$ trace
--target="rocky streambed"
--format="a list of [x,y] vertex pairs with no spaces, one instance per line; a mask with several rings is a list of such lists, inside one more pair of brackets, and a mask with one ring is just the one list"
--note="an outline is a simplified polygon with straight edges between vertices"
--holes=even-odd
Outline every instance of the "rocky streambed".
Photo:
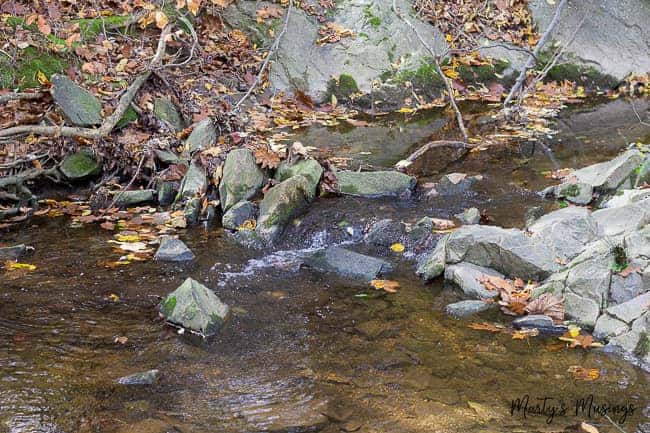
[[[560,431],[586,420],[604,431],[613,427],[606,419],[575,409],[577,402],[593,395],[594,404],[629,408],[609,413],[626,431],[646,431],[648,422],[647,373],[635,365],[648,357],[638,350],[647,329],[648,203],[642,192],[645,148],[628,149],[617,134],[606,135],[594,127],[587,139],[574,122],[591,114],[584,110],[566,119],[571,129],[542,146],[468,156],[432,177],[401,174],[377,163],[373,174],[351,172],[337,176],[341,186],[354,185],[339,197],[315,198],[314,179],[321,177],[321,165],[303,157],[273,173],[236,170],[237,176],[223,183],[223,229],[197,225],[161,242],[156,260],[115,269],[102,267],[110,250],[105,232],[91,225],[73,229],[64,219],[37,219],[25,230],[7,233],[5,243],[31,245],[34,251],[4,250],[36,266],[35,271],[5,275],[0,312],[4,345],[0,355],[3,383],[0,393],[0,422],[9,431],[210,431],[216,424],[224,431],[526,431],[547,429],[548,416],[524,416],[511,405],[526,395],[570,406],[569,414],[554,416],[550,425]],[[636,358],[634,364],[606,349],[570,349],[549,335],[515,341],[510,335],[481,333],[466,326],[471,322],[509,323],[510,319],[481,300],[491,296],[478,281],[484,274],[540,281],[536,296],[548,291],[565,299],[568,318]],[[542,192],[555,194],[559,184],[591,185],[591,207],[572,206],[570,199],[584,194],[544,198]],[[372,288],[367,281],[381,277],[400,282],[396,294]],[[276,182],[261,201],[247,193],[272,175]],[[539,173],[561,167],[583,168],[556,181]],[[246,152],[230,153],[239,167],[251,158]],[[440,224],[450,218],[459,227],[447,234]],[[356,155],[368,165],[376,155],[363,152]],[[578,374],[582,370],[598,372],[595,380]],[[166,327],[158,312],[180,327]],[[211,338],[205,340],[187,331],[193,329]],[[643,130],[628,140],[644,140]],[[599,161],[605,165],[584,169]],[[231,178],[225,166],[223,179]]]

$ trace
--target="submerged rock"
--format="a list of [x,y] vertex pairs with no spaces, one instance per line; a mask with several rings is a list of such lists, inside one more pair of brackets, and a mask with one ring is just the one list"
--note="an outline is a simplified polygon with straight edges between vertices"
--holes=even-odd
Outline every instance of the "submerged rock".
[[224,214],[222,218],[222,226],[227,229],[231,230],[235,230],[246,221],[252,220],[255,221],[257,214],[257,206],[253,203],[245,200],[239,202],[233,206],[227,211]]
[[416,183],[415,178],[396,171],[355,172],[349,171],[338,171],[335,173],[338,182],[339,190],[342,194],[372,198],[390,196],[399,196],[410,193],[415,187]]
[[160,245],[154,257],[156,260],[165,261],[189,261],[194,259],[195,257],[194,253],[180,240],[171,236],[161,236]]
[[143,190],[137,190],[121,191],[116,193],[114,197],[117,197],[116,206],[121,207],[128,207],[133,206],[139,204],[152,202],[154,200],[154,196],[155,190],[145,189]]
[[547,334],[555,334],[560,335],[564,333],[568,330],[568,327],[564,325],[556,325],[550,316],[538,314],[531,314],[514,319],[512,323],[513,327],[520,329],[528,328],[529,329],[534,328],[540,331],[540,333]]
[[220,199],[224,212],[240,201],[250,199],[263,187],[266,182],[267,178],[263,170],[257,165],[253,152],[249,149],[235,149],[228,153],[223,170],[223,175],[219,188]]
[[158,119],[167,125],[167,126],[175,131],[182,131],[185,127],[185,122],[174,104],[167,98],[158,97],[154,99],[154,113]]
[[51,91],[53,100],[61,109],[67,121],[75,125],[84,127],[101,124],[102,120],[101,112],[102,108],[100,100],[85,89],[81,87],[64,75],[54,74],[50,79],[52,86]]
[[330,270],[347,277],[360,278],[368,281],[391,272],[392,268],[391,264],[384,260],[364,255],[337,246],[333,246],[318,252],[306,259],[305,263],[310,266],[323,270]]
[[79,180],[100,174],[101,168],[97,161],[87,152],[81,151],[76,153],[66,156],[62,163],[61,162],[60,171],[70,180]]
[[470,316],[487,310],[493,307],[494,304],[489,303],[479,300],[466,300],[448,304],[445,308],[445,312],[450,316],[457,318],[461,318]]
[[442,195],[451,195],[463,193],[467,191],[478,181],[482,179],[482,176],[478,175],[474,176],[469,176],[464,173],[450,173],[441,177],[436,187],[437,192]]
[[313,199],[316,194],[317,187],[323,172],[323,169],[317,160],[311,159],[302,159],[304,160],[299,160],[293,163],[288,163],[287,161],[283,161],[277,169],[275,175],[275,179],[280,182],[281,182],[297,175],[303,175],[309,180],[310,188],[310,193]]
[[0,247],[0,260],[18,260],[26,251],[27,247],[23,244],[19,244],[17,245],[4,247]]
[[311,193],[311,187],[310,182],[304,175],[297,175],[286,180],[268,190],[260,204],[259,211],[259,216],[255,230],[256,234],[262,239],[267,242],[274,242],[284,229],[285,225],[307,208],[313,197]]
[[405,226],[402,222],[389,219],[382,219],[373,224],[369,229],[365,237],[366,242],[374,245],[385,246],[387,247],[397,242],[400,242],[407,232]]
[[192,278],[188,278],[178,288],[167,296],[159,306],[159,310],[163,317],[169,322],[204,336],[214,335],[221,327],[227,319],[229,314],[229,307],[219,299],[215,293]]
[[151,385],[155,383],[159,374],[159,370],[155,369],[149,371],[141,372],[122,377],[117,380],[117,384],[128,385]]
[[185,143],[185,147],[190,153],[210,147],[213,144],[217,142],[217,130],[211,118],[206,118],[195,125],[191,133]]

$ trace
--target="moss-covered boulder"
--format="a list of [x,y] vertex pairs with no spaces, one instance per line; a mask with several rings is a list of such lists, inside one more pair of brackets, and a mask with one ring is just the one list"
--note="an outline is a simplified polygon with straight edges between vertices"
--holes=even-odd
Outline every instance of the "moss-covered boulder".
[[162,316],[169,322],[203,336],[209,336],[215,334],[221,327],[227,319],[229,314],[229,306],[221,301],[217,295],[205,286],[191,278],[187,278],[179,287],[167,296],[159,306],[159,310]]
[[338,182],[339,190],[341,194],[358,196],[371,198],[389,196],[399,196],[413,190],[416,184],[416,178],[399,172],[392,171],[359,172],[345,171],[338,171],[335,173]]
[[64,75],[54,74],[51,78],[52,87],[51,91],[53,99],[63,113],[67,121],[75,125],[82,126],[90,126],[102,123],[102,118],[101,114],[102,106],[99,99]]
[[217,130],[211,118],[207,118],[197,123],[194,127],[190,135],[185,142],[185,149],[191,153],[207,148],[217,142]]
[[90,153],[81,151],[74,154],[68,155],[63,161],[60,167],[60,171],[70,180],[79,180],[94,176],[100,173],[101,169],[99,164]]
[[181,184],[179,195],[181,200],[195,197],[206,191],[207,187],[207,176],[205,168],[197,163],[191,163],[185,176]]
[[226,212],[224,214],[222,218],[222,226],[227,229],[232,230],[236,230],[247,221],[254,220],[256,219],[257,211],[257,206],[253,203],[245,200],[239,202],[233,206]]
[[311,184],[308,178],[303,175],[297,175],[282,182],[269,190],[260,204],[259,216],[256,229],[256,234],[266,242],[274,242],[289,222],[306,208],[313,199]]
[[154,101],[154,113],[158,119],[170,128],[176,131],[182,131],[185,127],[185,122],[183,118],[172,101],[167,98],[156,98]]
[[313,159],[307,159],[305,160],[299,160],[293,163],[285,161],[282,162],[276,171],[275,175],[275,179],[280,182],[297,175],[303,175],[310,181],[310,191],[313,199],[316,193],[316,190],[323,172],[323,169],[317,161]]
[[247,200],[253,197],[263,186],[267,182],[267,177],[265,173],[257,164],[253,152],[249,149],[235,149],[229,153],[224,164],[223,175],[219,188],[220,199],[224,212],[237,203],[242,200]]

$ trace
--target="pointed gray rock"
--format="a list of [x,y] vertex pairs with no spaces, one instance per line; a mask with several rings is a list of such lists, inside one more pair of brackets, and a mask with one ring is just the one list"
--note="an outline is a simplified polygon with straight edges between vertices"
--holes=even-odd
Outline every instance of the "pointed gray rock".
[[503,278],[503,275],[491,269],[486,268],[469,263],[462,262],[457,264],[447,266],[444,273],[445,279],[454,283],[462,290],[465,295],[473,299],[492,299],[500,294],[496,291],[489,291],[480,281],[487,276],[494,276]]
[[185,142],[185,147],[190,153],[210,147],[217,141],[217,130],[211,118],[206,118],[195,125],[190,135]]
[[368,281],[391,272],[392,266],[384,260],[364,255],[337,246],[333,246],[318,252],[306,259],[305,263],[315,268],[323,270],[330,270],[347,277],[358,278]]
[[262,169],[257,165],[253,152],[249,149],[235,149],[228,153],[223,170],[223,175],[219,187],[219,191],[221,203],[224,212],[240,201],[251,199],[254,195],[258,193],[267,181],[267,177]]
[[313,198],[310,181],[304,175],[297,175],[284,181],[267,191],[259,207],[259,215],[255,231],[259,238],[267,242],[273,242],[278,238],[288,223],[306,209]]
[[155,254],[154,259],[162,261],[192,261],[195,257],[194,253],[180,240],[171,236],[162,236],[161,238],[159,247]]
[[88,126],[97,125],[102,123],[101,111],[102,107],[99,99],[64,75],[54,74],[50,79],[52,86],[51,92],[54,101],[62,111],[67,121],[78,126]]
[[642,155],[639,151],[634,149],[625,152],[612,160],[596,164],[575,171],[571,174],[576,178],[578,182],[589,184],[596,190],[602,192],[616,189],[627,179],[632,175],[634,171],[643,161]]
[[479,300],[466,300],[448,304],[445,308],[446,314],[452,317],[457,318],[461,318],[470,316],[487,310],[491,308],[494,304],[487,303],[483,301]]

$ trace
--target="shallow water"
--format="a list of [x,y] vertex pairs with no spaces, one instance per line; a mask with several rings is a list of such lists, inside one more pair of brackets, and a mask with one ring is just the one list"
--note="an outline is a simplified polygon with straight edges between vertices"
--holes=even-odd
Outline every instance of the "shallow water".
[[[627,433],[650,421],[649,375],[618,357],[600,351],[554,350],[554,339],[533,338],[525,341],[469,329],[467,323],[444,317],[444,305],[459,298],[452,289],[438,282],[427,286],[413,276],[414,263],[385,250],[352,245],[356,249],[387,257],[398,266],[393,278],[402,284],[397,294],[377,293],[362,282],[353,282],[300,267],[301,250],[353,240],[346,228],[358,234],[370,221],[386,217],[413,220],[424,215],[447,217],[473,204],[487,211],[497,225],[521,226],[526,206],[545,203],[532,193],[550,182],[539,173],[556,167],[546,151],[527,148],[481,153],[453,166],[447,170],[484,174],[485,180],[466,193],[429,200],[419,196],[403,201],[347,198],[319,199],[299,222],[289,228],[279,252],[271,254],[238,248],[214,228],[195,228],[179,234],[198,256],[194,264],[185,266],[146,262],[110,271],[102,263],[115,258],[107,242],[111,234],[97,227],[71,228],[66,218],[33,220],[19,231],[3,233],[2,242],[31,244],[36,251],[24,261],[37,265],[37,270],[20,277],[3,276],[0,309],[0,432],[250,432],[254,431],[477,432],[578,431],[571,428],[585,419],[604,432],[615,431],[607,420],[575,412],[576,400],[593,395],[596,402],[635,408],[621,424]],[[159,320],[155,307],[161,298],[190,276],[206,284],[235,309],[231,322],[215,339],[205,343],[179,334]],[[579,167],[615,154],[624,144],[618,133],[580,129],[578,120],[589,115],[579,111],[563,119],[569,127],[547,143],[558,165]],[[532,400],[549,396],[548,407],[565,403],[567,414],[553,417],[510,413],[511,401],[528,394]],[[114,384],[117,377],[154,368],[161,370],[160,380],[152,387],[126,387]],[[566,370],[573,365],[601,369],[601,377],[593,383],[577,380]],[[627,141],[644,139],[650,132],[628,121],[625,131]],[[412,150],[406,145],[393,157],[364,162],[378,167],[389,165]],[[431,134],[414,127],[411,148]],[[367,148],[361,138],[355,138],[359,149],[378,149],[375,137]],[[479,319],[507,322],[507,318],[494,312]],[[124,346],[113,341],[118,335],[129,338]],[[622,412],[610,416],[621,423]]]

